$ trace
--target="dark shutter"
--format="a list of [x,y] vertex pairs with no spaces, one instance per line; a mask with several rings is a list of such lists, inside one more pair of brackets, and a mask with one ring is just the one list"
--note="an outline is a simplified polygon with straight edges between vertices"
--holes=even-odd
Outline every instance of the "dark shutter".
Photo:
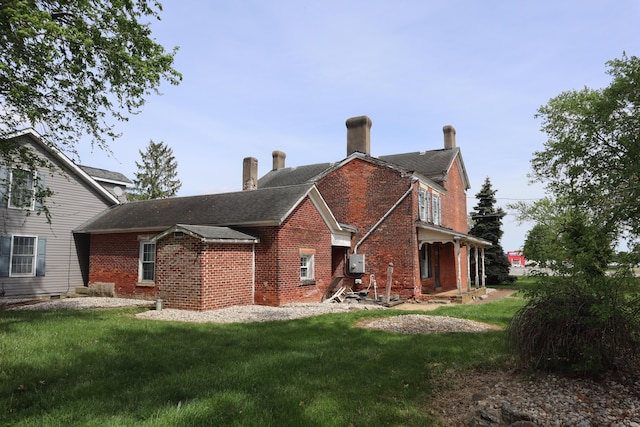
[[10,262],[11,240],[11,236],[0,236],[0,277],[8,277],[10,269]]
[[36,263],[36,276],[45,276],[46,262],[46,238],[39,237],[38,240],[37,254]]
[[40,199],[41,199],[44,192],[46,188],[45,185],[45,174],[39,172],[36,174],[35,193],[36,197],[35,202],[35,210],[40,211],[43,206],[43,200],[38,200],[39,199],[38,195],[40,194]]
[[9,181],[9,170],[5,167],[0,167],[0,207],[7,207],[8,203],[9,191],[10,184]]

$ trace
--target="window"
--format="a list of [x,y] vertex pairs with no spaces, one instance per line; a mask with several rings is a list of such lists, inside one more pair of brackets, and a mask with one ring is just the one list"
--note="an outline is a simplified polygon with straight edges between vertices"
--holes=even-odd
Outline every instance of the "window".
[[441,200],[439,196],[433,193],[431,202],[432,210],[432,222],[437,225],[441,225],[442,221],[441,214]]
[[419,188],[419,216],[420,220],[425,222],[430,220],[430,203],[431,195],[425,188]]
[[300,254],[300,280],[314,280],[314,254]]
[[142,242],[140,250],[140,267],[139,276],[141,282],[153,282],[155,279],[155,263],[156,247],[155,243],[147,242]]
[[0,167],[0,206],[21,209],[33,210],[40,207],[41,201],[36,200],[36,190],[40,189],[44,190],[44,175],[39,173],[35,174],[29,171],[16,168],[12,169],[8,169],[4,167]]
[[421,279],[424,279],[432,277],[432,268],[431,263],[430,252],[431,244],[424,243],[420,248],[419,253],[419,257],[420,275]]
[[46,264],[46,238],[41,238],[34,236],[0,236],[0,277],[23,277],[44,276]]
[[33,209],[34,205],[35,197],[34,178],[33,173],[19,169],[12,169],[10,175],[9,207],[25,209]]

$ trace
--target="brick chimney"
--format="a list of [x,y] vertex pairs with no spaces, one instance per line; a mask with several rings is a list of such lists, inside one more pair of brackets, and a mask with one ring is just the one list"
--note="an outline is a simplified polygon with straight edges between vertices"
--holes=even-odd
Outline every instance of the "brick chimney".
[[360,152],[369,155],[370,153],[370,129],[372,125],[372,121],[368,116],[351,117],[346,121],[347,133],[347,156],[355,152]]
[[243,172],[242,179],[243,191],[248,190],[256,190],[258,181],[258,162],[256,158],[250,157],[246,157],[243,161]]
[[273,170],[275,170],[285,168],[285,163],[286,155],[283,151],[276,150],[272,152],[273,162]]
[[454,127],[450,125],[446,125],[443,127],[444,139],[444,148],[447,149],[451,149],[456,147],[456,131]]

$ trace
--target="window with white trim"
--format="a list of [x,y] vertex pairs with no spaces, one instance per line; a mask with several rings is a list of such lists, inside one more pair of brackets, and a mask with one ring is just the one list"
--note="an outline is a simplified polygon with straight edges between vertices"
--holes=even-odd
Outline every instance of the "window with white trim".
[[441,199],[438,195],[434,194],[433,194],[431,199],[432,213],[432,222],[436,225],[441,225],[442,223],[441,210]]
[[430,221],[430,205],[431,195],[425,188],[419,188],[419,216],[420,220],[426,222]]
[[37,238],[32,236],[13,236],[12,242],[11,259],[11,266],[10,275],[14,277],[19,276],[34,276],[35,274]]
[[22,169],[11,169],[9,185],[8,206],[13,208],[33,210],[35,203],[35,178],[33,173]]
[[300,280],[314,280],[314,254],[304,253],[300,253]]
[[151,242],[141,242],[140,248],[139,277],[139,282],[155,282],[155,267],[156,251],[156,247],[155,243]]

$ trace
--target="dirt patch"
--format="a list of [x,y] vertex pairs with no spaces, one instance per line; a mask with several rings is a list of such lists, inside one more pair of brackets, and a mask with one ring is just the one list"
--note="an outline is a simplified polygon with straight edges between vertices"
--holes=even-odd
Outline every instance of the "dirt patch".
[[[485,298],[478,298],[466,304],[468,305],[481,304],[485,304],[500,300],[505,298],[512,297],[516,290],[506,289],[488,289],[488,292],[485,296]],[[449,306],[453,305],[452,303],[448,304],[443,303],[425,302],[419,302],[413,301],[411,302],[406,302],[393,307],[393,309],[404,310],[418,310],[431,311],[443,306]]]

